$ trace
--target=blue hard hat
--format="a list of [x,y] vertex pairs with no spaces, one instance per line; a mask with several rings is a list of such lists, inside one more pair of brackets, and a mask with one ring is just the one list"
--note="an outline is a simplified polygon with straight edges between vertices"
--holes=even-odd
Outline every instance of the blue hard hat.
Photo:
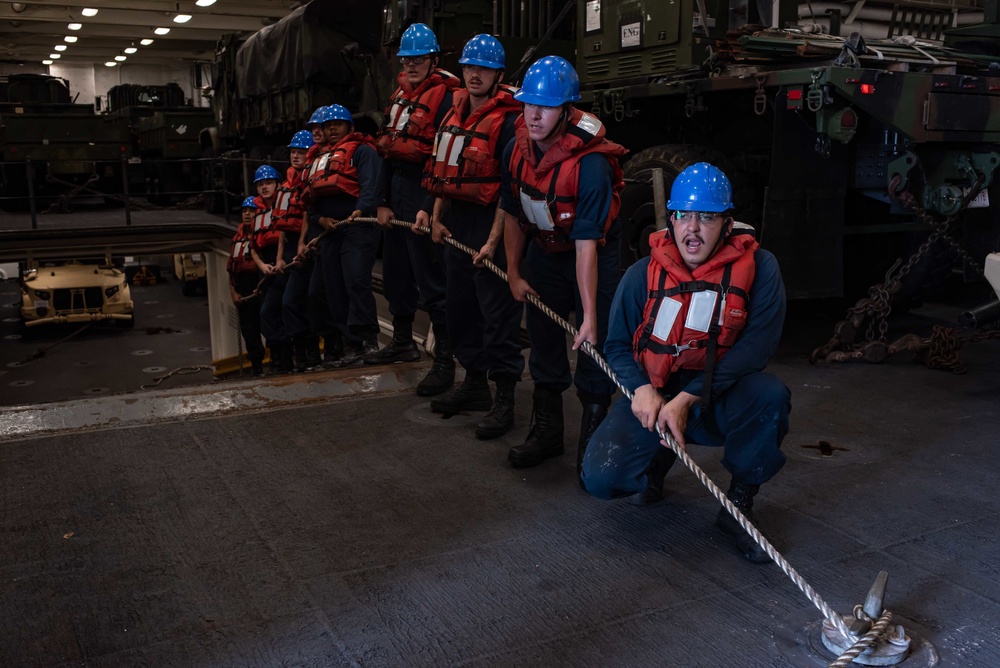
[[401,36],[400,47],[396,57],[410,57],[424,55],[441,52],[436,36],[430,27],[422,23],[416,23],[407,28]]
[[262,165],[255,170],[254,181],[255,184],[261,181],[271,179],[276,180],[280,180],[280,176],[277,170],[273,167],[269,165]]
[[294,134],[287,148],[307,149],[311,148],[314,144],[312,133],[308,130],[300,130]]
[[323,122],[322,117],[327,108],[326,106],[322,106],[315,109],[308,122],[304,125],[308,128],[313,125],[321,125]]
[[242,203],[241,208],[251,208],[255,209],[259,207],[256,202],[255,197],[251,196],[247,196]]
[[505,69],[505,52],[499,40],[488,34],[479,34],[468,41],[464,47],[459,61],[459,65],[471,65],[484,67],[492,69]]
[[334,104],[327,107],[322,122],[325,123],[331,121],[345,121],[353,125],[354,123],[353,117],[347,108],[338,104]]
[[670,198],[667,205],[670,210],[679,211],[699,211],[721,213],[733,208],[731,183],[726,175],[717,167],[706,162],[700,162],[685,168],[675,179],[671,188]]
[[514,95],[514,99],[523,103],[551,107],[560,106],[567,102],[574,102],[581,99],[579,77],[572,65],[563,58],[556,56],[546,56],[533,63],[527,70],[521,87]]

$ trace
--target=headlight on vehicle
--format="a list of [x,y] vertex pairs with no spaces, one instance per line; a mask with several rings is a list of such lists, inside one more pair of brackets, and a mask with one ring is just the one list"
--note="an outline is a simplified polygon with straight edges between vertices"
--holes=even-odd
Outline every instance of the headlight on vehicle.
[[40,291],[34,291],[34,293],[36,298],[42,300],[48,300],[50,297],[50,293],[47,291]]
[[119,292],[121,286],[116,285],[106,288],[104,292],[106,297],[110,299],[112,297]]

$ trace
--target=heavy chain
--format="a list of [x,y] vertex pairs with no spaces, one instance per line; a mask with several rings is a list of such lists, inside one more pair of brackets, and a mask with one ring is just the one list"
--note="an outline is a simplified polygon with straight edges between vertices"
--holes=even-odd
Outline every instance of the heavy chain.
[[[915,214],[932,232],[905,263],[898,259],[886,273],[883,281],[868,288],[868,296],[857,301],[854,306],[847,309],[845,317],[834,326],[834,334],[827,343],[814,349],[810,356],[810,363],[815,364],[820,361],[837,362],[860,360],[877,363],[902,350],[913,350],[913,341],[905,337],[891,345],[887,344],[888,318],[892,310],[892,300],[902,289],[903,281],[938,241],[943,241],[977,273],[982,274],[983,270],[981,263],[968,253],[951,235],[951,226],[979,193],[986,177],[978,173],[976,182],[964,197],[958,210],[943,220],[937,218],[920,205],[913,194],[901,189],[902,177],[897,175],[889,185],[889,195]],[[865,342],[855,343],[856,336],[867,320]]]

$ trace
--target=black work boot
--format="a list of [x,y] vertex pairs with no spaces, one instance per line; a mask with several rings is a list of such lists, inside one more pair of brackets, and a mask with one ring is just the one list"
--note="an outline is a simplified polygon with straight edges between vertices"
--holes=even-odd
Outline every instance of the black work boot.
[[412,320],[403,320],[399,321],[393,320],[393,336],[389,344],[383,348],[364,356],[364,363],[368,365],[388,364],[399,362],[412,362],[420,359],[420,354],[417,346],[412,336]]
[[364,326],[352,326],[351,329],[353,335],[358,338],[349,348],[337,364],[337,368],[344,368],[361,365],[364,357],[378,351],[377,337],[378,329]]
[[[744,557],[752,562],[761,564],[770,562],[771,559],[760,545],[741,527],[739,523],[725,508],[720,508],[715,524],[726,534],[734,537],[737,549]],[[742,512],[758,531],[762,531],[752,512],[753,500],[759,489],[759,485],[750,485],[733,480],[727,492],[728,499]]]
[[582,472],[582,464],[587,447],[594,433],[607,414],[608,410],[608,406],[598,403],[589,403],[581,399],[582,407],[583,408],[577,454],[577,476],[579,484],[583,487],[583,483],[580,475]]
[[430,402],[432,412],[439,413],[449,416],[457,414],[464,410],[486,411],[490,409],[492,404],[492,398],[485,371],[469,371],[466,374],[464,381],[460,386],[442,397],[434,399]]
[[495,378],[496,390],[492,406],[489,412],[476,424],[475,432],[477,437],[484,440],[497,438],[508,432],[514,423],[514,397],[517,380],[514,376],[500,376]]
[[301,373],[305,372],[307,367],[306,362],[305,342],[303,337],[295,337],[292,343],[294,363],[293,364],[293,368],[294,372]]
[[250,356],[250,360],[252,369],[251,374],[252,376],[257,377],[264,375],[263,364],[263,354]]
[[323,361],[320,353],[319,344],[319,337],[314,335],[308,335],[303,338],[302,342],[304,357],[304,364],[307,370],[314,369],[320,366]]
[[[291,343],[287,342],[272,345],[272,369],[278,374],[289,374],[294,371],[293,358],[293,348]],[[277,358],[277,367],[275,367],[275,355]]]
[[536,387],[533,394],[533,411],[528,435],[524,443],[511,449],[508,454],[508,460],[514,468],[524,468],[534,466],[549,458],[564,455],[564,426],[561,394],[547,389]]
[[332,334],[324,335],[324,347],[322,364],[323,368],[337,368],[345,353],[343,339],[338,333]]
[[664,478],[678,457],[675,452],[668,447],[662,445],[646,469],[646,486],[644,490],[628,497],[627,501],[633,505],[644,506],[653,504],[663,499],[663,492]]
[[435,338],[435,350],[433,366],[416,387],[416,394],[423,397],[439,395],[454,386],[456,366],[446,328],[434,326]]

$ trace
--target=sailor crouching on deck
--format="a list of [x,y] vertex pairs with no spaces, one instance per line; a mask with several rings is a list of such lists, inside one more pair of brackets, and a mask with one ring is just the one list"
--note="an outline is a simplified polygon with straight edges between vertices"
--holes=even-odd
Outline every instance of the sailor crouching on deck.
[[[621,398],[592,437],[583,462],[582,481],[588,493],[600,498],[628,497],[635,505],[646,505],[662,499],[664,477],[677,457],[654,432],[657,425],[668,431],[682,448],[687,440],[724,449],[722,464],[733,476],[726,496],[757,526],[752,507],[760,485],[774,477],[786,460],[779,447],[789,428],[790,390],[776,377],[763,371],[779,343],[785,312],[785,291],[775,256],[759,248],[752,229],[725,215],[733,207],[730,181],[717,167],[700,162],[685,169],[673,183],[668,208],[673,211],[668,228],[651,236],[651,256],[633,265],[624,276],[614,298],[606,346],[607,361],[623,384],[635,394],[631,402]],[[734,539],[740,555],[759,564],[771,560],[724,508],[720,510],[715,524]]]

